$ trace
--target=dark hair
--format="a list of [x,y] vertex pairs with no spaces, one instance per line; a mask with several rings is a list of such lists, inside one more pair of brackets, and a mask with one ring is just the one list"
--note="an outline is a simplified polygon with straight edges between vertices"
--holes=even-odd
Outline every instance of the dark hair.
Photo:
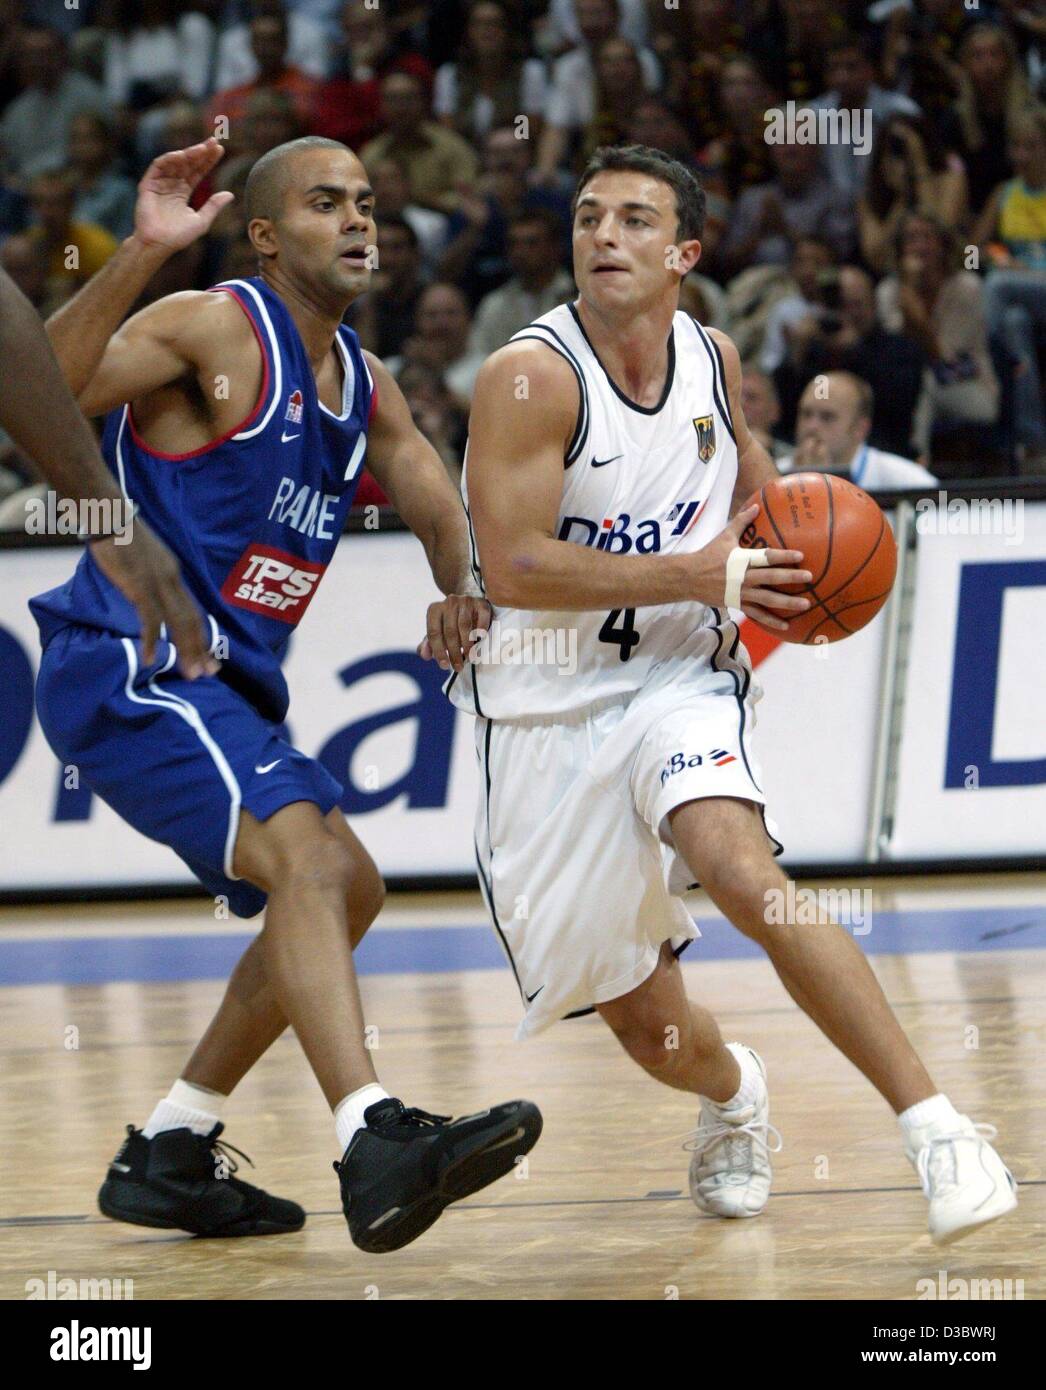
[[[947,152],[935,123],[928,120],[923,114],[895,112],[875,131],[865,194],[869,205],[877,217],[884,218],[895,196],[886,183],[883,164],[895,147],[897,125],[906,126],[913,130],[923,144],[929,168],[937,174],[948,168]],[[907,147],[904,158],[908,160]]]
[[284,177],[287,163],[297,152],[315,148],[331,148],[349,152],[348,147],[338,141],[318,136],[306,136],[275,147],[264,154],[253,164],[247,178],[244,192],[245,214],[248,221],[258,217],[275,218],[280,210],[286,189]]
[[377,230],[379,235],[383,230],[394,229],[405,234],[412,249],[416,250],[419,244],[419,240],[416,232],[412,225],[401,215],[391,213],[377,219]]
[[562,219],[548,207],[535,207],[521,211],[510,218],[508,226],[510,232],[515,226],[526,225],[537,225],[542,228],[546,236],[557,243],[561,241],[564,229]]
[[866,63],[874,66],[874,61],[872,55],[871,46],[865,36],[849,31],[844,31],[831,39],[826,46],[826,56],[829,60],[839,52],[857,52]]
[[576,212],[578,201],[587,184],[598,174],[604,172],[634,172],[646,174],[668,184],[675,191],[678,226],[677,239],[683,241],[700,237],[704,227],[706,196],[696,173],[663,151],[646,146],[633,144],[622,146],[602,146],[594,151],[581,174],[571,205],[572,219]]

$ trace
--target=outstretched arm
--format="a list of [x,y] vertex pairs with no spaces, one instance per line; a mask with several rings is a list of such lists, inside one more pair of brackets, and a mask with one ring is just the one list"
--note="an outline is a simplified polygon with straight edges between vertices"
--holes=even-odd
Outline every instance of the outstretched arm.
[[[103,462],[95,439],[66,385],[38,315],[7,274],[0,270],[0,361],[15,365],[0,372],[0,424],[39,468],[61,497],[121,502],[123,497]],[[140,519],[135,519],[128,544],[112,536],[93,541],[93,556],[108,578],[135,604],[142,622],[142,641],[146,662],[151,661],[161,622],[166,624],[179,654],[181,671],[190,679],[212,668],[198,612],[181,582],[176,559]]]
[[230,192],[215,193],[198,212],[188,204],[194,189],[222,157],[223,149],[214,138],[187,149],[160,155],[140,180],[134,230],[109,261],[70,302],[57,311],[47,322],[47,333],[70,388],[88,413],[100,413],[179,377],[187,365],[162,334],[150,339],[145,352],[140,322],[147,309],[117,333],[123,319],[161,265],[177,251],[192,243],[209,229],[219,211],[234,198]]
[[441,667],[461,670],[479,632],[490,626],[490,606],[479,594],[470,572],[467,526],[464,509],[438,454],[416,427],[403,394],[393,376],[374,354],[364,353],[375,384],[377,403],[368,433],[367,467],[392,501],[399,515],[423,544],[436,584],[447,598],[428,607],[425,639],[419,647],[419,655],[435,658]]

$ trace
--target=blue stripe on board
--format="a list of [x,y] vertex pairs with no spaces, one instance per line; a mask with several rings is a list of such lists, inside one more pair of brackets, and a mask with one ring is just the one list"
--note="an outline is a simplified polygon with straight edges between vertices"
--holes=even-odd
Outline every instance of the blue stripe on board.
[[[226,978],[252,938],[246,933],[217,932],[188,936],[97,937],[8,941],[0,940],[0,985],[57,984],[75,985],[130,981],[179,981]],[[875,912],[869,932],[861,934],[861,924],[854,924],[857,941],[868,954],[906,954],[921,952],[1046,948],[1046,905],[1032,907]],[[355,955],[360,974],[428,973],[507,968],[506,960],[491,930],[483,925],[383,929],[369,934]],[[761,949],[721,919],[698,919],[702,937],[688,948],[684,962],[759,958]]]

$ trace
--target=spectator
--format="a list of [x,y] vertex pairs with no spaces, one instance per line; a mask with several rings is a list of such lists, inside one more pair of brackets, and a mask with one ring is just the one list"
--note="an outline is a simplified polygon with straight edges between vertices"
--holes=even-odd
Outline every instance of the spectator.
[[[318,81],[327,77],[330,39],[324,25],[302,11],[298,2],[287,6],[283,0],[251,0],[248,19],[223,30],[218,39],[214,86],[218,91],[245,86],[256,81],[260,74],[259,64],[252,47],[251,20],[262,16],[284,18],[288,33],[287,64]],[[350,0],[354,8],[363,9],[358,0]]]
[[400,373],[398,381],[416,426],[440,456],[452,481],[456,486],[460,486],[462,461],[467,433],[467,416],[457,409],[438,371],[417,362],[404,367]]
[[838,5],[832,0],[781,0],[769,7],[769,12],[754,22],[748,36],[747,52],[757,61],[772,87],[783,97],[805,105],[827,89],[827,53],[831,42],[847,29],[846,5]]
[[691,0],[690,4],[675,10],[666,8],[655,22],[655,35],[651,44],[665,75],[663,87],[666,98],[684,115],[695,148],[702,148],[724,133],[725,119],[722,97],[722,80],[728,66],[735,60],[743,59],[746,47],[744,27],[734,0]]
[[[581,44],[556,60],[553,66],[545,123],[540,136],[535,176],[548,187],[559,184],[559,168],[566,163],[572,145],[596,114],[595,57],[603,43],[617,34],[619,27],[619,10],[617,0],[575,0],[575,11],[582,40]],[[654,55],[647,47],[638,50],[644,88],[657,91],[661,80],[660,68]]]
[[561,218],[564,229],[562,260],[566,253],[570,219],[569,200],[552,190],[531,186],[528,176],[532,145],[516,138],[511,127],[490,132],[483,146],[483,174],[474,191],[463,198],[460,210],[451,217],[449,242],[440,262],[441,277],[462,285],[472,305],[506,281],[512,272],[507,260],[507,235],[509,222],[517,213],[537,207],[548,207]]
[[1014,423],[1016,440],[1021,452],[1022,471],[1042,471],[1046,465],[1046,433],[1042,389],[1043,357],[1039,348],[1046,332],[1046,107],[1033,108],[1015,120],[1010,145],[1010,160],[1016,176],[995,190],[975,231],[975,240],[982,245],[992,266],[985,283],[986,312],[990,336],[1013,364]]
[[948,155],[935,134],[933,125],[922,117],[902,117],[888,119],[875,143],[867,185],[858,203],[858,225],[863,260],[877,275],[885,272],[891,263],[892,247],[900,221],[910,212],[931,213],[955,231],[966,225],[968,214],[968,192],[966,176],[957,155]]
[[870,383],[875,403],[869,442],[876,447],[901,454],[907,450],[923,380],[924,355],[919,343],[898,330],[888,331],[877,322],[874,284],[865,271],[853,266],[845,266],[834,276],[822,277],[818,290],[819,307],[812,315],[786,329],[789,350],[787,359],[774,374],[785,420],[794,418],[802,389],[813,376],[835,370],[847,370]]
[[337,71],[321,86],[317,99],[313,132],[339,140],[357,151],[380,134],[381,100],[381,80],[395,72],[406,72],[418,78],[429,92],[433,76],[431,65],[421,53],[397,45],[384,8],[365,9],[357,0],[346,0],[341,13],[342,38]]
[[47,293],[48,311],[52,312],[104,266],[117,249],[118,243],[110,233],[94,224],[73,220],[75,192],[71,174],[64,169],[37,174],[30,186],[30,197],[35,221],[26,235],[41,247],[47,259]]
[[779,460],[777,465],[783,473],[812,470],[840,474],[866,490],[881,491],[935,486],[937,479],[927,469],[908,459],[873,447],[868,442],[874,407],[873,391],[868,383],[850,372],[834,371],[806,385],[799,404],[796,428],[797,445],[793,453]]
[[999,388],[989,350],[983,288],[979,276],[961,268],[959,247],[950,230],[927,214],[912,213],[900,223],[895,241],[895,271],[878,285],[879,319],[890,332],[901,332],[921,345],[928,362],[912,437],[920,453],[939,452],[943,440],[932,441],[934,434],[951,436],[947,445],[960,457],[986,448],[988,427],[998,414]]
[[724,64],[719,85],[719,101],[723,119],[720,131],[716,138],[701,149],[699,163],[707,191],[733,202],[745,188],[770,182],[775,172],[771,146],[767,144],[765,113],[773,102],[770,90],[756,65],[748,58],[738,57]]
[[820,306],[817,298],[821,274],[836,265],[832,248],[817,236],[799,237],[794,246],[790,266],[790,276],[795,290],[773,303],[767,317],[764,340],[759,355],[759,365],[763,373],[772,374],[785,360],[788,348],[787,331],[797,323],[816,313]]
[[781,418],[780,401],[772,378],[763,372],[749,366],[743,369],[741,385],[741,403],[747,425],[759,444],[777,461],[791,451],[789,446],[775,434],[775,430]]
[[235,139],[236,128],[244,121],[249,98],[258,91],[275,91],[285,94],[293,102],[301,128],[306,128],[312,120],[319,87],[317,81],[298,68],[288,65],[288,27],[286,17],[280,12],[255,15],[249,26],[251,48],[258,74],[253,79],[237,87],[217,92],[209,106],[208,122],[213,128],[222,115],[228,119],[231,136]]
[[731,275],[753,264],[783,264],[788,262],[794,238],[817,234],[829,242],[840,261],[847,258],[854,246],[856,229],[852,202],[830,183],[819,167],[820,153],[815,144],[780,143],[772,147],[776,178],[766,184],[745,189],[735,204],[719,251],[724,270]]
[[[47,257],[40,242],[24,235],[11,235],[0,246],[0,267],[9,274],[21,291],[43,317],[47,311]],[[38,471],[32,461],[18,450],[10,436],[0,427],[0,502],[18,493],[28,485],[39,481]],[[18,519],[17,526],[24,523],[24,510]]]
[[115,155],[114,128],[107,117],[95,112],[82,112],[72,119],[69,134],[69,162],[75,190],[74,218],[78,221],[92,223],[103,228],[118,240],[122,240],[133,231],[136,196],[136,185],[120,172]]
[[391,73],[381,84],[382,110],[385,132],[364,146],[361,157],[365,166],[379,159],[393,157],[402,165],[410,184],[412,201],[449,213],[462,204],[462,189],[470,187],[476,180],[479,170],[478,160],[470,145],[460,136],[430,119],[423,86],[419,79],[405,72]]
[[208,17],[196,11],[187,11],[181,0],[114,0],[104,48],[104,85],[110,103],[137,111],[145,110],[173,96],[184,95],[199,101],[208,91],[217,35]]
[[470,315],[468,301],[456,285],[438,282],[425,288],[418,304],[414,334],[405,342],[401,356],[392,358],[386,364],[397,378],[405,366],[419,364],[437,371],[447,391],[453,408],[467,415],[476,378],[486,358],[469,350]]
[[518,214],[510,223],[508,234],[508,260],[514,275],[507,283],[484,297],[477,309],[470,340],[470,350],[486,357],[505,344],[513,334],[556,306],[574,297],[575,289],[572,275],[558,264],[561,234],[559,221],[553,213],[543,208]]
[[[633,102],[628,125],[626,142],[658,148],[691,168],[695,167],[694,147],[685,123],[676,109],[669,105],[663,96],[642,92],[637,98],[633,93]],[[709,182],[702,180],[707,196]]]
[[441,66],[436,73],[433,110],[440,122],[472,142],[482,138],[492,127],[510,124],[521,114],[526,115],[530,124],[530,138],[537,137],[546,103],[546,78],[542,62],[526,58],[523,36],[511,28],[505,7],[494,0],[475,0],[470,9],[463,44],[457,59]]
[[[916,103],[901,93],[888,91],[874,82],[875,70],[867,42],[863,37],[851,33],[838,36],[828,47],[826,73],[830,90],[812,103],[813,109],[835,111],[848,110],[871,122],[872,150],[879,133],[887,121],[896,116],[917,117],[920,113]],[[858,155],[852,143],[835,142],[824,144],[822,152],[824,170],[833,182],[855,199],[860,193],[870,169],[871,152],[866,148]]]
[[614,36],[599,47],[596,59],[596,89],[594,117],[581,134],[580,159],[585,163],[594,151],[603,146],[624,143],[635,106],[635,95],[642,87],[642,74],[636,49],[626,40]]
[[412,227],[403,217],[382,213],[377,224],[377,265],[372,273],[369,292],[353,305],[349,321],[358,334],[363,346],[384,360],[400,355],[406,340],[413,332],[417,307],[424,285],[418,237]]
[[[551,0],[548,9],[549,37],[554,50],[566,51],[583,43],[583,35],[578,21],[576,0]],[[618,8],[620,19],[618,33],[637,47],[641,47],[648,42],[649,21],[645,0],[619,0]]]
[[375,195],[379,223],[395,216],[402,217],[411,227],[417,237],[423,265],[428,273],[434,274],[438,260],[448,241],[450,220],[447,214],[423,207],[411,201],[409,183],[401,166],[393,159],[379,159],[368,166],[368,173]]
[[1013,174],[1007,156],[1008,138],[1014,119],[1030,102],[1030,93],[1020,66],[1013,40],[1007,30],[993,23],[978,23],[969,28],[959,46],[959,95],[941,123],[944,142],[962,157],[968,178],[970,203],[974,213],[979,214],[993,189]]
[[26,27],[18,34],[15,41],[15,60],[23,91],[7,107],[0,122],[0,151],[10,175],[24,183],[45,168],[62,164],[66,161],[69,126],[74,116],[83,111],[108,112],[109,106],[103,89],[85,76],[68,68],[65,42],[61,35],[51,29]]

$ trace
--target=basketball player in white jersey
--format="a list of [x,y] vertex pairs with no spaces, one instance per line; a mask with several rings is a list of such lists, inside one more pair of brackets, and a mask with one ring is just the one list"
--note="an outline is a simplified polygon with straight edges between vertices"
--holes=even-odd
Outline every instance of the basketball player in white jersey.
[[483,365],[473,399],[463,490],[470,517],[475,574],[495,610],[490,632],[448,690],[456,705],[475,714],[481,782],[476,838],[482,888],[525,1004],[522,1038],[594,1005],[631,1057],[654,1078],[702,1098],[690,1172],[690,1192],[701,1210],[725,1217],[756,1216],[770,1193],[769,1151],[780,1145],[769,1115],[764,1063],[749,1047],[723,1041],[711,1013],[686,998],[675,953],[698,934],[679,894],[699,882],[735,927],[764,947],[790,995],[875,1086],[898,1115],[904,1143],[930,1201],[930,1234],[945,1242],[1013,1208],[1014,1180],[976,1126],[939,1093],[895,1018],[861,950],[838,925],[772,925],[767,894],[787,889],[750,739],[757,690],[731,608],[778,630],[808,603],[777,586],[810,579],[798,551],[740,549],[739,538],[756,513],[736,507],[777,471],[746,425],[740,405],[740,362],[731,340],[678,311],[680,284],[699,259],[705,196],[692,173],[659,151],[633,146],[596,151],[579,182],[572,230],[578,301],[557,307],[520,332]]

